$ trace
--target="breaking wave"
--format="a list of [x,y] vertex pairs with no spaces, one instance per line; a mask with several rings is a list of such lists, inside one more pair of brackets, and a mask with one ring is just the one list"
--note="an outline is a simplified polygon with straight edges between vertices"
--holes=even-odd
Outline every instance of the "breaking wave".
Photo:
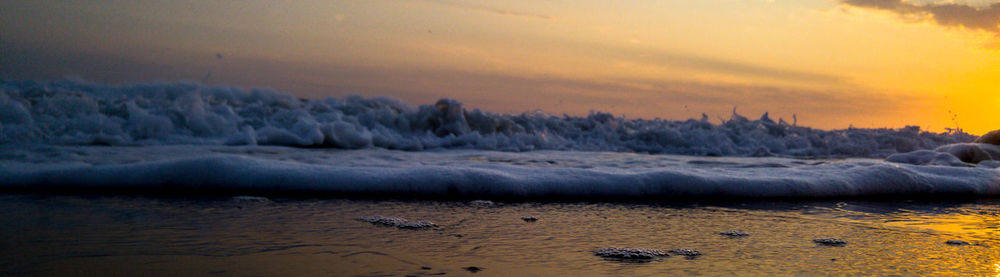
[[714,125],[704,114],[700,120],[629,119],[602,112],[592,112],[586,116],[557,116],[540,112],[501,114],[463,108],[458,100],[443,99],[432,105],[412,106],[397,99],[350,96],[344,98],[300,99],[286,93],[265,89],[245,89],[221,86],[209,87],[194,83],[170,82],[115,86],[68,80],[54,82],[0,81],[0,144],[39,143],[62,145],[271,145],[352,149],[379,148],[414,151],[447,148],[511,151],[559,150],[608,151],[718,156],[877,157],[971,141],[976,137],[961,132],[930,133],[913,126],[897,129],[870,129],[820,130],[771,119],[766,112],[758,119],[749,119],[734,112],[728,120]]
[[0,190],[113,192],[220,193],[241,195],[304,194],[328,193],[333,195],[382,197],[542,200],[562,199],[589,200],[665,201],[669,199],[726,198],[789,198],[902,196],[911,197],[1000,196],[1000,172],[992,166],[948,166],[904,164],[871,159],[802,159],[771,157],[704,157],[673,155],[637,155],[632,153],[565,151],[534,151],[517,153],[473,150],[408,152],[371,149],[345,151],[265,146],[193,146],[189,145],[137,147],[43,146],[26,147],[0,146]]
[[[595,111],[586,116],[556,116],[540,112],[503,114],[464,109],[459,101],[444,98],[433,105],[412,106],[395,99],[351,97],[302,100],[274,90],[206,86],[182,82],[113,86],[74,81],[42,82],[0,82],[0,190],[42,191],[79,190],[198,192],[305,193],[322,192],[340,195],[538,199],[621,199],[819,197],[950,195],[1000,196],[1000,146],[971,142],[975,137],[961,132],[929,133],[916,128],[819,130],[771,119],[766,113],[754,121],[734,112],[729,119],[716,125],[704,117],[685,121],[629,119]],[[633,153],[658,153],[664,155],[637,155]],[[452,149],[447,151],[419,151],[430,149]]]

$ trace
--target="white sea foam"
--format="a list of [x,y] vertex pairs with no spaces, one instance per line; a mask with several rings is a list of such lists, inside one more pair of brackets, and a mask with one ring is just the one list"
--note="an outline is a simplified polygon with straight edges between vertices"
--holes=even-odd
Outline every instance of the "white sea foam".
[[724,124],[711,124],[707,119],[680,121],[627,119],[596,112],[585,117],[557,116],[540,113],[509,115],[464,109],[457,100],[444,99],[433,105],[413,107],[394,99],[349,97],[343,99],[303,100],[275,91],[202,86],[188,83],[162,83],[126,86],[108,86],[74,81],[54,82],[0,82],[0,188],[38,190],[61,188],[82,189],[151,189],[184,192],[211,191],[258,192],[316,192],[414,197],[460,197],[471,199],[537,198],[657,199],[691,197],[838,197],[888,195],[1000,195],[1000,178],[997,146],[967,142],[974,138],[962,132],[934,134],[911,127],[900,129],[856,129],[823,131],[772,120],[766,115],[754,121],[734,113]]
[[376,225],[395,227],[402,229],[424,229],[433,228],[437,226],[437,225],[429,221],[408,221],[404,219],[397,217],[373,216],[368,216],[359,218],[357,220],[370,223]]
[[885,160],[889,161],[903,163],[923,165],[972,166],[977,164],[985,167],[996,168],[996,163],[1000,158],[1000,146],[991,144],[977,143],[958,143],[941,146],[933,150],[921,150],[905,153],[899,153],[891,155]]
[[468,199],[528,198],[617,199],[647,200],[683,197],[838,197],[896,195],[1000,195],[1000,171],[990,168],[900,164],[873,159],[811,160],[771,157],[705,157],[604,152],[562,151],[536,151],[519,153],[473,150],[407,152],[375,149],[361,150],[330,150],[253,146],[165,146],[125,147],[40,146],[36,147],[0,147],[0,187],[18,189],[74,188],[79,189],[149,189],[195,192],[208,189],[221,191],[320,192],[349,195],[356,194],[405,197],[460,197]]
[[653,259],[659,257],[665,257],[670,255],[668,252],[656,249],[640,248],[605,247],[597,250],[593,253],[598,256],[607,258],[626,259],[633,259],[644,260]]
[[826,131],[791,125],[782,120],[772,120],[766,113],[755,121],[734,113],[722,124],[710,123],[707,116],[687,121],[628,119],[597,111],[585,116],[556,116],[543,113],[501,114],[464,109],[458,100],[442,99],[433,105],[411,106],[396,99],[351,97],[312,100],[296,98],[286,93],[262,89],[247,90],[230,87],[208,87],[192,83],[158,83],[122,86],[109,86],[78,81],[30,82],[0,82],[0,144],[39,142],[62,145],[154,145],[177,144],[226,145],[274,145],[352,149],[373,148],[412,150],[453,148],[510,151],[548,150],[582,150],[722,156],[867,157],[885,157],[891,154],[938,147],[947,144],[972,141],[974,137],[964,133],[928,133],[914,127],[898,129],[853,129]]

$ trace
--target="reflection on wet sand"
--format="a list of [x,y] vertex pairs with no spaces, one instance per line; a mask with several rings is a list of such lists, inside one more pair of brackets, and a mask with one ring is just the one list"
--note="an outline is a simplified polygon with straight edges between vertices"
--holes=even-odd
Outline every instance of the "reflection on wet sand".
[[[202,275],[227,276],[276,275],[400,275],[429,276],[458,274],[540,276],[563,275],[660,275],[664,274],[755,275],[991,275],[999,273],[1000,247],[997,201],[958,203],[897,202],[761,202],[705,205],[691,203],[680,205],[592,203],[538,203],[393,201],[273,199],[269,201],[245,201],[239,199],[194,199],[0,195],[0,226],[0,264],[3,275],[92,276],[123,275]],[[594,256],[595,251],[607,247],[632,247],[658,249],[691,249],[703,254],[687,258],[677,255],[656,257],[635,263]],[[437,226],[425,229],[405,229],[375,225],[355,219],[368,216],[383,216],[435,222]],[[845,240],[846,245],[832,247],[812,242],[819,237]],[[730,237],[718,233],[737,229],[751,235]],[[968,241],[968,245],[946,244],[950,240]],[[531,223],[521,218],[529,215],[537,219]]]

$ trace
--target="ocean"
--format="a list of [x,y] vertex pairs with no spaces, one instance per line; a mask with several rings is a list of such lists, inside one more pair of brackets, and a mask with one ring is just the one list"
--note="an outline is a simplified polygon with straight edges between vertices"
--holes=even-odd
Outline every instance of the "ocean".
[[[0,82],[0,190],[2,275],[236,275],[545,275],[995,275],[1000,256],[997,197],[1000,193],[999,148],[958,130],[935,134],[913,126],[903,128],[818,130],[767,116],[751,119],[735,113],[717,124],[704,118],[686,120],[630,119],[596,111],[584,117],[541,113],[501,114],[463,108],[459,100],[443,99],[432,105],[412,106],[396,99],[359,97],[300,99],[278,91],[170,82],[116,86],[74,81],[44,82]],[[656,257],[601,257],[606,247],[643,248]]]

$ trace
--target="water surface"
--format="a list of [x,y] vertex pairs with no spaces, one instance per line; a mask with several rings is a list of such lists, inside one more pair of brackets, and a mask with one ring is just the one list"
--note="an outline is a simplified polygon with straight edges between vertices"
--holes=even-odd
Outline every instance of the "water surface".
[[[0,196],[0,261],[3,275],[82,276],[139,275],[285,276],[298,275],[428,276],[433,275],[631,275],[640,276],[670,274],[714,275],[995,275],[1000,258],[1000,201],[944,202],[909,201],[887,202],[754,202],[727,204],[530,203],[472,203],[468,202],[317,199],[175,198],[124,196],[46,196],[13,194]],[[645,262],[625,262],[594,257],[593,250],[609,246],[669,249],[690,247],[705,254],[697,258],[667,257]],[[371,215],[394,216],[412,220],[430,220],[439,226],[433,229],[413,230],[373,225],[355,219]],[[822,246],[811,241],[821,237],[837,237],[849,242],[845,247]],[[749,237],[729,238],[717,233],[737,229],[751,233]],[[965,246],[947,245],[947,240],[961,240],[971,243]],[[522,216],[537,216],[537,222],[522,221]],[[463,268],[472,266],[484,269],[475,274]]]

